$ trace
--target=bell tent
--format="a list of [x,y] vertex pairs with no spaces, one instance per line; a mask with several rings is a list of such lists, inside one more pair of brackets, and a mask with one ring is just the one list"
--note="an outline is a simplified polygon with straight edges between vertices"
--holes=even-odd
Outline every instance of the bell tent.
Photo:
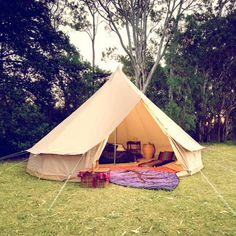
[[27,166],[27,172],[31,174],[45,179],[64,180],[69,176],[72,181],[76,179],[76,175],[80,169],[90,168],[96,160],[98,160],[107,142],[116,142],[125,146],[127,141],[135,139],[139,140],[143,143],[153,143],[156,149],[156,153],[163,151],[173,151],[178,161],[187,174],[193,174],[201,170],[203,167],[201,156],[201,150],[204,148],[193,139],[179,126],[145,96],[126,76],[119,67],[110,77],[108,81],[90,98],[74,112],[31,148],[27,150],[30,154]]

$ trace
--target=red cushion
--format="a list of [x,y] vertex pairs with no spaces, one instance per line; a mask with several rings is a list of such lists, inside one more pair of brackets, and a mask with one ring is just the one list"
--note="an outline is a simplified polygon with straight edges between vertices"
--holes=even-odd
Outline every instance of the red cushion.
[[165,152],[161,152],[159,153],[158,160],[167,161],[172,161],[172,160],[174,153],[175,152],[166,151]]
[[157,160],[152,160],[142,163],[141,163],[137,166],[142,167],[147,167],[160,166],[170,162],[173,160],[174,152],[160,152]]
[[149,167],[158,166],[162,164],[164,162],[160,160],[150,160],[152,161],[144,162],[137,165],[140,167]]

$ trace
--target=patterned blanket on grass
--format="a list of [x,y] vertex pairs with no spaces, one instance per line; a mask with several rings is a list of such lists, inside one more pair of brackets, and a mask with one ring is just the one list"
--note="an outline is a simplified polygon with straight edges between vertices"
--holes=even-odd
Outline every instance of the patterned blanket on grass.
[[172,173],[161,172],[149,170],[138,170],[140,171],[132,170],[115,170],[110,172],[110,182],[116,184],[129,187],[141,188],[148,189],[153,189],[151,190],[158,189],[168,190],[170,191],[174,189],[178,186],[179,180],[179,179],[176,174]]

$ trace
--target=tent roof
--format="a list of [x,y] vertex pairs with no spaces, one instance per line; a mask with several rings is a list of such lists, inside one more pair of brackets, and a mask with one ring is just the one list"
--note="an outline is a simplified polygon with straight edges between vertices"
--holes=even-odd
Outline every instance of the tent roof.
[[138,90],[122,71],[118,68],[110,77],[108,81],[91,97],[87,101],[68,117],[37,143],[31,148],[28,151],[35,154],[43,153],[54,154],[67,154],[72,155],[85,153],[93,147],[109,136],[112,132],[132,110],[138,103],[142,99],[150,112],[153,115],[163,131],[167,136],[172,138],[186,149],[190,151],[201,150],[203,147],[194,140],[181,128],[164,113],[151,102],[142,92]]

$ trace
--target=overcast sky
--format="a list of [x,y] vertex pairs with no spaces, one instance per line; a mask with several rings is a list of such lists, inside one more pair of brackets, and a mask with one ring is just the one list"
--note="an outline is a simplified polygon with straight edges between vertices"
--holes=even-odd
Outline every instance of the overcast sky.
[[[124,54],[124,52],[120,45],[119,41],[117,37],[114,33],[110,33],[104,30],[104,28],[100,24],[96,38],[95,46],[96,52],[96,65],[97,65],[102,69],[113,71],[116,69],[119,64],[117,61],[109,59],[106,60],[106,62],[102,61],[102,53],[106,48],[116,46],[118,49],[119,54]],[[92,60],[92,52],[91,41],[87,33],[83,32],[79,32],[75,31],[68,27],[64,27],[62,30],[69,36],[71,43],[75,45],[79,50],[84,59],[89,61],[90,63]]]

